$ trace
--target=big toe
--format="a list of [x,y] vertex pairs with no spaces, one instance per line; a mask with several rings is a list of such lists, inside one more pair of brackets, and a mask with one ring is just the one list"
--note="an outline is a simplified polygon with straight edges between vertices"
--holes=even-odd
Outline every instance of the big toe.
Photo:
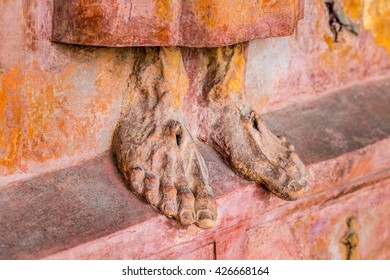
[[302,196],[306,190],[307,188],[307,180],[303,179],[299,181],[292,179],[286,184],[281,186],[277,191],[281,194],[278,196],[285,200],[296,200]]
[[196,223],[199,228],[207,229],[210,228],[214,227],[215,223],[216,223],[216,219],[215,219],[213,214],[212,211],[208,210],[201,210],[197,212],[197,218]]
[[214,196],[209,194],[207,195],[201,195],[196,198],[195,206],[196,212],[196,224],[199,228],[203,228],[205,229],[213,227],[216,224],[217,218],[216,201]]

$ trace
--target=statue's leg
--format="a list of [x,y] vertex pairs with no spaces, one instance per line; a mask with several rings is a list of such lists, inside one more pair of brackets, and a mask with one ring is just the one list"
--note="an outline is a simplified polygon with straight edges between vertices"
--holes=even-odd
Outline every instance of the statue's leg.
[[244,82],[246,63],[246,55],[245,44],[209,49],[187,51],[185,56],[186,66],[192,74],[191,82],[197,101],[197,109],[191,110],[197,113],[198,124],[197,137],[203,141],[210,144],[238,174],[257,183],[262,183],[278,197],[288,200],[293,200],[302,195],[307,185],[307,170],[296,153],[292,145],[287,143],[285,137],[277,137],[268,130],[258,114],[249,107],[245,99]]
[[216,208],[216,202],[208,182],[208,175],[206,166],[193,140],[188,131],[181,112],[181,99],[188,91],[188,82],[179,48],[157,48],[135,48],[135,63],[129,81],[129,96],[114,135],[112,148],[117,165],[132,191],[168,217],[176,218],[183,225],[194,224],[202,228],[208,228],[214,225],[217,217]]

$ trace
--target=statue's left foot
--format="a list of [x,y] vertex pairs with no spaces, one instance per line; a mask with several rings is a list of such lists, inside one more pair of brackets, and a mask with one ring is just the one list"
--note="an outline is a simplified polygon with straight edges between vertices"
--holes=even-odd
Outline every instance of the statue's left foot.
[[269,190],[279,197],[286,200],[295,200],[303,194],[307,186],[307,178],[308,174],[304,165],[296,153],[294,146],[286,142],[285,137],[277,137],[271,132],[267,128],[257,113],[249,110],[245,113],[233,105],[219,109],[219,111],[215,108],[211,114],[215,116],[218,115],[213,125],[209,127],[208,142],[218,151],[228,164],[240,175],[252,181],[265,184]]
[[[231,46],[207,50],[194,51],[193,56],[188,56],[189,61],[194,56],[193,63],[198,74],[193,83],[197,89],[199,106],[195,112],[199,110],[199,120],[197,134],[201,140],[210,144],[214,147],[235,172],[251,181],[265,184],[269,190],[279,197],[286,200],[294,200],[302,196],[307,186],[307,178],[308,174],[304,165],[296,153],[293,146],[287,143],[283,137],[279,138],[270,132],[261,119],[253,110],[249,109],[248,103],[245,98],[245,81],[246,55],[244,43]],[[198,81],[202,81],[201,86],[197,85]]]

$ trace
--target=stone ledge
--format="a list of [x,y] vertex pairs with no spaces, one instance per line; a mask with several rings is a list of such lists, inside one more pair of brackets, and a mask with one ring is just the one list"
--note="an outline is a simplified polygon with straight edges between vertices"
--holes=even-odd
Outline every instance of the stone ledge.
[[[254,257],[242,251],[242,245],[249,231],[257,232],[256,227],[282,219],[288,222],[329,205],[354,193],[360,197],[372,193],[376,202],[389,196],[389,188],[384,186],[377,190],[371,186],[390,178],[390,79],[353,87],[324,97],[314,102],[267,114],[264,118],[269,127],[277,134],[283,134],[293,143],[309,169],[311,190],[305,197],[295,202],[287,202],[274,197],[265,189],[237,177],[221,160],[218,155],[206,146],[200,145],[209,167],[212,187],[218,199],[219,218],[216,227],[210,230],[201,230],[195,227],[181,228],[176,222],[156,213],[152,208],[137,199],[125,186],[115,168],[109,153],[104,154],[81,165],[58,171],[23,182],[19,182],[0,188],[0,259],[35,259],[39,258],[72,259],[129,259],[152,258],[216,258],[221,259]],[[256,240],[250,237],[248,243]]]

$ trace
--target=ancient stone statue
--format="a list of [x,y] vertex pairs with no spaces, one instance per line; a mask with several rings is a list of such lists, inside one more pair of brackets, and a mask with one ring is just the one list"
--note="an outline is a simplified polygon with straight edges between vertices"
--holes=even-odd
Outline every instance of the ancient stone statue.
[[[209,183],[207,167],[197,147],[197,142],[201,141],[211,146],[237,174],[258,184],[263,184],[278,197],[287,200],[294,200],[301,196],[307,187],[307,171],[290,143],[283,137],[277,137],[269,131],[257,113],[249,107],[245,97],[244,81],[247,56],[247,44],[241,42],[256,38],[291,34],[300,15],[300,6],[282,1],[266,6],[257,1],[247,1],[239,6],[233,0],[185,1],[131,1],[117,0],[91,1],[89,6],[80,0],[56,0],[53,38],[57,41],[89,45],[126,46],[152,45],[156,47],[142,47],[132,48],[135,59],[129,82],[127,101],[113,136],[112,150],[118,167],[131,190],[163,214],[176,219],[183,225],[194,224],[201,228],[210,228],[216,223],[217,217],[216,201]],[[184,99],[191,86],[196,94],[196,102],[191,105],[197,113],[196,119],[186,120],[183,113]],[[241,8],[241,22],[231,23],[226,15],[238,12]],[[142,24],[152,29],[142,33]],[[187,121],[195,128],[191,134]],[[183,48],[174,45],[197,47],[203,48]],[[148,23],[148,16],[154,21]],[[67,25],[71,21],[71,28]]]

